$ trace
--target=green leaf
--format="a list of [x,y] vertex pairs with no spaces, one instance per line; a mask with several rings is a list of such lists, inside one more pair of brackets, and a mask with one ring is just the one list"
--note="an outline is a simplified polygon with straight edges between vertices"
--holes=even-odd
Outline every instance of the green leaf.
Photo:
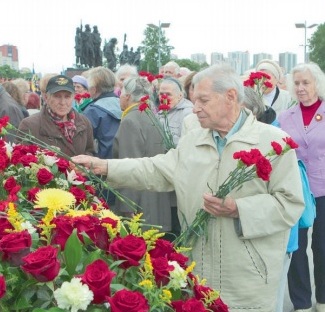
[[76,268],[81,258],[82,254],[82,244],[79,239],[77,235],[77,231],[75,228],[72,234],[71,234],[66,243],[64,253],[65,261],[66,265],[66,269],[69,275],[72,276],[76,273]]
[[66,312],[66,310],[61,309],[57,307],[53,307],[49,309],[36,308],[31,311],[34,312],[49,312],[47,311],[54,312]]

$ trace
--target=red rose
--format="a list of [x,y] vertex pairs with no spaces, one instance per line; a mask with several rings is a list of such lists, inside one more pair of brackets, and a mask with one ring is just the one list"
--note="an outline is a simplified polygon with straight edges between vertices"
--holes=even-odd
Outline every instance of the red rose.
[[81,204],[82,201],[86,201],[87,197],[85,192],[81,188],[74,186],[72,186],[69,191],[69,192],[73,194],[76,199],[76,203],[77,205]]
[[94,242],[98,248],[99,248],[105,251],[108,251],[110,242],[106,227],[102,226],[105,224],[109,224],[113,227],[111,228],[116,228],[118,223],[117,221],[107,217],[100,220],[100,224],[96,224],[94,228]]
[[227,305],[222,301],[220,297],[214,301],[209,305],[208,304],[208,309],[214,312],[228,312],[229,310]]
[[184,270],[187,266],[187,263],[189,259],[189,258],[185,256],[186,255],[179,253],[175,252],[171,254],[168,259],[170,261],[176,261]]
[[86,183],[85,188],[91,195],[95,195],[96,194],[96,190],[95,189],[92,185],[87,185]]
[[56,226],[53,230],[52,235],[52,239],[51,243],[54,244],[60,245],[62,251],[63,250],[64,250],[67,239],[69,238],[73,231],[72,219],[70,217],[66,216],[58,216],[52,220],[52,223],[56,225]]
[[9,164],[9,159],[7,155],[5,150],[3,150],[1,151],[0,160],[0,171],[2,171],[7,168],[7,167]]
[[155,277],[156,284],[160,286],[160,285],[164,285],[168,284],[169,280],[169,272],[174,270],[174,266],[168,264],[168,260],[164,257],[161,257],[157,258],[152,258],[153,273]]
[[32,243],[31,234],[26,230],[19,232],[13,232],[9,233],[1,238],[0,243],[0,250],[3,254],[3,259],[8,261],[15,266],[19,266],[22,262],[22,258],[27,255],[30,251],[30,247]]
[[112,312],[148,312],[150,309],[146,298],[140,293],[136,291],[131,291],[124,289],[117,291],[113,297],[109,297],[108,300],[110,305],[111,311]]
[[60,263],[57,257],[58,250],[50,245],[49,246],[41,247],[36,250],[23,258],[24,263],[21,267],[26,273],[30,273],[37,281],[42,282],[46,282],[54,280],[58,274],[60,269]]
[[170,242],[164,239],[157,239],[155,243],[155,247],[149,252],[150,256],[154,258],[163,257],[167,257],[169,260],[169,256],[171,255],[171,253],[175,252],[174,247],[174,245]]
[[8,193],[17,186],[17,183],[14,177],[12,176],[10,176],[5,182],[3,186],[4,188]]
[[214,290],[212,288],[202,285],[196,284],[195,286],[194,284],[193,290],[195,298],[199,300],[203,300],[207,295],[210,292]]
[[2,275],[0,275],[0,300],[6,293],[6,284],[5,277]]
[[83,242],[84,242],[82,235],[82,233],[86,233],[92,241],[95,241],[95,225],[100,223],[99,222],[98,218],[91,216],[86,216],[76,217],[72,219],[73,224],[73,228],[77,228],[77,232],[79,240]]
[[45,168],[40,168],[42,169],[39,169],[36,175],[36,176],[38,180],[39,184],[44,185],[45,185],[52,181],[54,177],[54,175],[49,171]]
[[91,264],[87,266],[84,273],[81,277],[82,282],[88,285],[89,289],[93,292],[94,296],[92,303],[97,304],[101,304],[106,301],[106,297],[110,297],[110,285],[112,280],[116,274],[116,273],[109,270],[107,263],[100,259],[98,259]]
[[120,265],[120,266],[125,269],[131,266],[138,266],[140,265],[139,261],[142,259],[145,254],[146,250],[146,243],[144,239],[140,237],[137,237],[133,235],[128,235],[123,238],[119,237],[114,239],[109,248],[109,252],[113,255],[113,257],[119,260],[127,260]]
[[[9,234],[7,230],[12,230],[14,229],[11,223],[5,218],[0,217],[0,239],[1,241],[2,237]],[[7,208],[7,203],[4,203],[5,209]]]
[[23,156],[20,159],[20,164],[21,162],[24,167],[30,166],[31,163],[36,163],[38,162],[38,158],[34,155],[28,154]]
[[36,200],[36,195],[41,189],[37,187],[36,187],[29,189],[27,192],[27,197],[28,201],[35,202]]
[[206,312],[207,310],[202,302],[202,301],[199,300],[194,298],[192,298],[185,301],[180,300],[174,301],[171,304],[173,308],[176,312]]
[[57,167],[58,165],[58,170],[63,173],[64,173],[68,170],[69,166],[69,161],[65,159],[61,158],[59,158],[59,159],[56,163]]

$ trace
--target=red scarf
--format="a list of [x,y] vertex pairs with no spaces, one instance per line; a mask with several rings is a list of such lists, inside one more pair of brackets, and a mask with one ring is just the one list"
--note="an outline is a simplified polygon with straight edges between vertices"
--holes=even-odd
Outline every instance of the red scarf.
[[73,142],[72,140],[76,132],[75,119],[75,113],[73,109],[68,113],[67,117],[68,121],[63,121],[61,117],[60,117],[55,113],[48,107],[48,111],[50,116],[52,120],[59,128],[61,132],[67,140],[67,141],[71,143]]

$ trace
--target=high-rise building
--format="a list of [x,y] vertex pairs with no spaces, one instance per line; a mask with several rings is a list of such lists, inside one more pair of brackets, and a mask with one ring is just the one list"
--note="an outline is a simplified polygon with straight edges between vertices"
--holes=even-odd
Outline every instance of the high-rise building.
[[239,51],[234,51],[236,52],[228,52],[228,62],[235,70],[239,75],[243,75],[250,67],[250,55],[248,51],[243,52]]
[[293,67],[295,67],[297,63],[297,54],[296,54],[289,52],[279,53],[279,65],[284,68],[285,68],[286,73],[289,73]]
[[198,53],[194,54],[191,54],[191,60],[200,64],[202,64],[206,62],[206,55],[202,53]]
[[224,57],[222,53],[216,52],[212,52],[211,55],[211,65],[213,65],[221,61],[224,61]]
[[264,59],[268,59],[272,60],[273,59],[271,54],[265,53],[257,53],[259,54],[254,54],[253,57],[253,67],[255,68],[258,63],[262,60]]
[[0,66],[9,65],[12,69],[19,70],[18,54],[18,50],[16,46],[10,45],[4,45],[0,46]]

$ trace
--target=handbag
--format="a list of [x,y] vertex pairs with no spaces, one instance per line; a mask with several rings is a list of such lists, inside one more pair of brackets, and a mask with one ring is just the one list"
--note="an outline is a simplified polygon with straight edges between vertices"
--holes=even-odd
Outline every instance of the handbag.
[[314,220],[316,216],[316,202],[313,194],[311,191],[307,174],[305,165],[302,160],[298,160],[298,164],[301,177],[302,186],[305,205],[305,208],[302,215],[299,220],[299,228],[308,228],[312,226],[314,222]]

